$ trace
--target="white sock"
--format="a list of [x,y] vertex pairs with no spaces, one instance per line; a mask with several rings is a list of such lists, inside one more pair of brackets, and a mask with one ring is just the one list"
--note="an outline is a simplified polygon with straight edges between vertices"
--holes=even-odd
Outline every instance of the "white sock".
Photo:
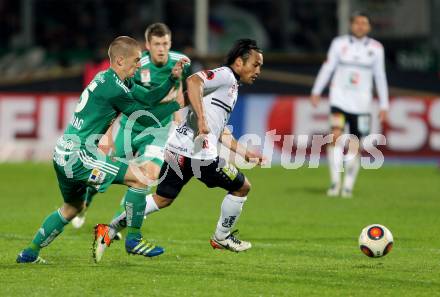
[[352,191],[353,188],[356,180],[356,178],[360,168],[360,158],[359,154],[353,155],[355,154],[347,154],[346,158],[345,167],[344,183],[343,188]]
[[229,235],[231,230],[240,216],[244,202],[247,200],[247,197],[240,197],[229,194],[227,194],[224,199],[221,206],[221,212],[220,216],[215,233],[215,237],[220,240],[223,240]]
[[343,172],[343,148],[339,146],[329,145],[327,147],[327,154],[329,166],[331,181],[332,184],[340,185],[341,183],[341,172]]
[[144,216],[146,217],[147,216],[151,213],[158,211],[159,211],[159,208],[154,200],[153,196],[152,194],[148,194],[146,197],[146,204]]

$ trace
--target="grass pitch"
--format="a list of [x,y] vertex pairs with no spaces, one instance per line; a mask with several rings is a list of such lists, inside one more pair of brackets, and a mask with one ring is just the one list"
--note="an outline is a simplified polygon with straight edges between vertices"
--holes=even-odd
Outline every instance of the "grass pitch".
[[[324,196],[328,180],[327,168],[292,170],[279,168],[244,171],[254,185],[237,226],[243,239],[252,241],[253,247],[250,251],[238,254],[212,249],[208,242],[217,221],[224,192],[218,189],[208,189],[196,180],[191,182],[172,206],[152,215],[144,222],[143,233],[149,239],[165,247],[166,253],[154,259],[126,255],[121,242],[115,242],[107,251],[100,265],[94,264],[91,257],[92,231],[94,224],[108,222],[117,206],[124,191],[123,186],[114,186],[107,193],[97,196],[88,214],[86,225],[78,231],[70,227],[40,254],[50,265],[15,265],[16,254],[29,243],[45,216],[62,204],[53,170],[50,164],[2,164],[0,168],[0,296],[261,296],[434,296],[440,294],[440,173],[436,167],[385,167],[379,170],[361,172],[353,199],[335,199]],[[384,224],[392,231],[395,241],[394,249],[385,258],[371,259],[363,255],[358,248],[357,239],[362,227],[374,223]]]

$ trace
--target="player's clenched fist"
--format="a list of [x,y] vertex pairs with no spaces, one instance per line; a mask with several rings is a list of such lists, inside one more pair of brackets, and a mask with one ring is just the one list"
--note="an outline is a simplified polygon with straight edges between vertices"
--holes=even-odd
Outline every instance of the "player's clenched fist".
[[172,74],[173,78],[178,79],[181,77],[183,69],[185,64],[190,63],[190,60],[187,58],[182,58],[176,63],[172,70]]

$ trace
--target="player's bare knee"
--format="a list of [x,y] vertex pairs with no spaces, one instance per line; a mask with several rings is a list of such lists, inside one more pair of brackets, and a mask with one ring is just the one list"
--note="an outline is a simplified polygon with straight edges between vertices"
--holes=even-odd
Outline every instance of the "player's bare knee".
[[156,184],[154,183],[158,180],[160,172],[160,166],[150,161],[151,162],[144,163],[141,167],[142,172],[145,177],[148,181],[149,184]]
[[84,207],[84,202],[82,201],[76,201],[78,202],[64,203],[64,204],[60,209],[61,215],[66,219],[70,221],[72,219],[80,213]]
[[146,188],[146,184],[140,180],[138,179],[132,179],[134,180],[127,181],[126,184],[128,186],[134,188],[143,189],[141,188]]
[[170,206],[174,201],[174,199],[170,199],[170,198],[163,197],[157,194],[154,194],[153,197],[154,200],[159,209],[164,208]]
[[146,188],[146,184],[141,181],[136,181],[133,185],[133,187],[138,188]]
[[232,194],[236,196],[243,197],[247,196],[251,189],[251,185],[248,179],[246,178],[244,182],[244,183],[240,189],[232,193]]
[[332,140],[331,145],[335,145],[338,139],[342,134],[342,129],[338,128],[332,128],[332,130],[331,134],[333,134],[333,136]]

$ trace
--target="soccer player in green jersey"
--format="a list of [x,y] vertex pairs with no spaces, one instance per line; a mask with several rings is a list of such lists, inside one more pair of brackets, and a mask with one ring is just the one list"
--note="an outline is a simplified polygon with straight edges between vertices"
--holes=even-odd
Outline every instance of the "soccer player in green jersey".
[[127,36],[120,36],[111,43],[109,48],[110,68],[98,74],[83,92],[77,105],[71,121],[62,135],[57,142],[54,153],[53,162],[64,204],[57,210],[47,216],[28,247],[21,251],[16,260],[19,263],[46,263],[39,255],[41,249],[49,244],[63,231],[64,227],[82,210],[88,189],[94,189],[103,193],[112,184],[123,184],[129,187],[125,196],[125,210],[127,214],[127,226],[128,231],[125,245],[127,253],[151,257],[163,253],[163,248],[144,242],[140,230],[142,224],[145,206],[146,184],[138,178],[136,172],[140,169],[100,153],[97,147],[99,140],[120,112],[128,116],[136,116],[139,122],[146,126],[150,126],[159,121],[163,120],[182,106],[183,100],[164,103],[163,99],[173,87],[182,74],[184,59],[176,63],[170,75],[160,87],[150,91],[134,83],[131,77],[140,66],[141,51],[137,41]]
[[[173,115],[170,115],[161,121],[159,125],[155,125],[151,127],[146,126],[138,121],[134,123],[130,123],[127,116],[122,115],[120,121],[120,126],[114,141],[115,150],[114,155],[123,158],[130,159],[138,165],[142,167],[147,174],[144,178],[152,184],[157,180],[161,167],[164,161],[164,149],[173,120]],[[173,67],[180,59],[184,58],[189,60],[186,56],[178,52],[170,50],[172,42],[171,39],[171,32],[167,25],[160,23],[154,23],[147,27],[145,34],[145,46],[147,50],[142,53],[141,66],[135,73],[134,78],[137,84],[140,84],[149,89],[154,89],[161,85],[168,77]],[[74,227],[79,228],[85,223],[85,210],[72,221]],[[168,95],[171,98],[175,97],[178,92],[182,92],[182,84],[178,81]],[[184,67],[182,77],[183,82],[190,74],[190,63],[186,63]],[[121,201],[121,205],[114,217],[117,218],[124,210],[124,196]],[[90,192],[87,202],[87,207],[91,202],[92,196],[97,192]],[[111,139],[111,132],[106,135]],[[178,117],[178,113],[174,113],[174,117]]]

